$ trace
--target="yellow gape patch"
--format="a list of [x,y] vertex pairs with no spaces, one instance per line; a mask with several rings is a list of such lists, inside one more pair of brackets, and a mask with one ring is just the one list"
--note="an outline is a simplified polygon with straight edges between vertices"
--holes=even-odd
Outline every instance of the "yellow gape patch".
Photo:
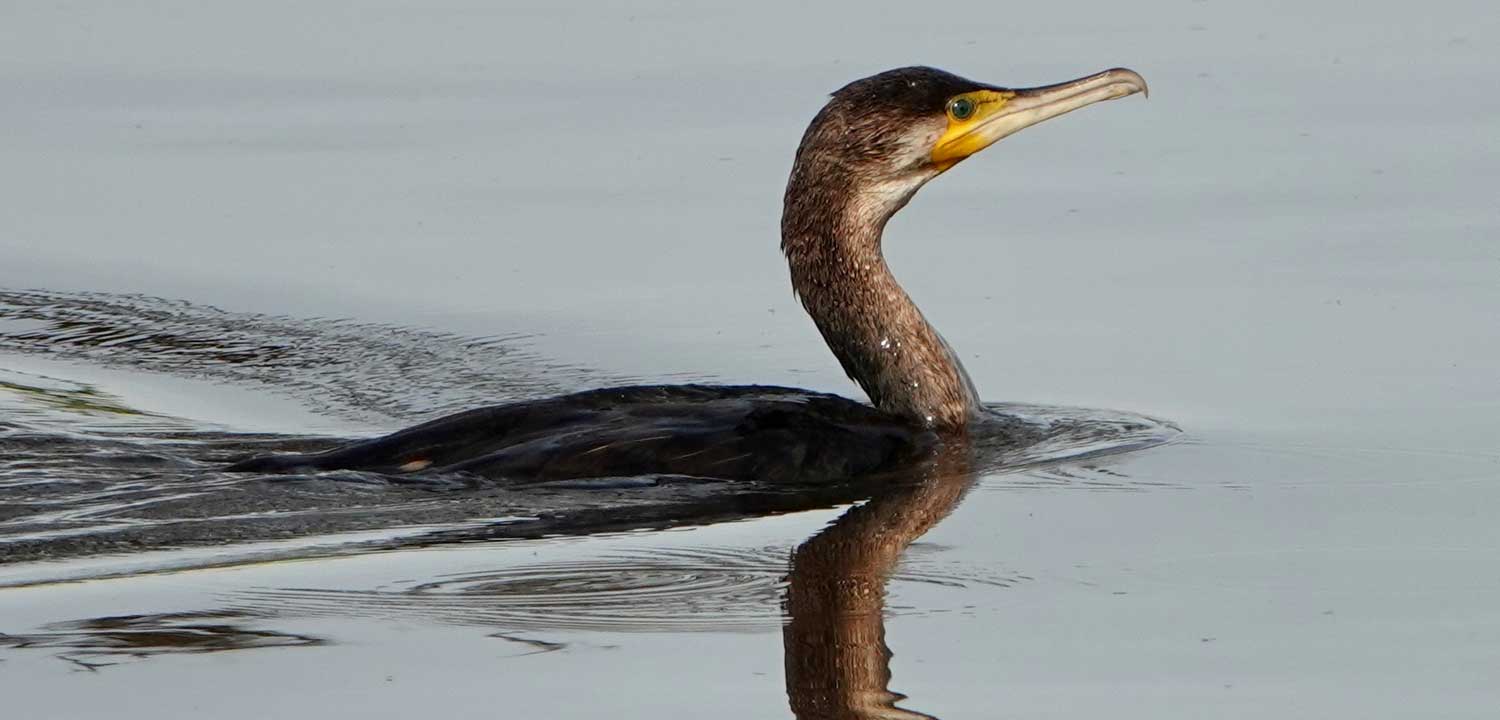
[[955,96],[949,100],[946,106],[948,125],[946,130],[936,143],[931,156],[940,171],[945,171],[961,160],[985,148],[997,139],[977,131],[1015,96],[1015,92],[1007,91],[979,90]]

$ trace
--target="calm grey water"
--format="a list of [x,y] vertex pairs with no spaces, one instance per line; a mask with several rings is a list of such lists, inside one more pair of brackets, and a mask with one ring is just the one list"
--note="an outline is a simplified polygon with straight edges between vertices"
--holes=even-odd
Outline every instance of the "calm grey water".
[[[0,16],[0,430],[27,452],[4,458],[0,627],[0,690],[26,717],[351,716],[502,713],[547,717],[786,717],[833,685],[880,705],[884,653],[899,706],[938,717],[1493,717],[1500,661],[1500,356],[1499,97],[1492,90],[1500,15],[1482,2],[1062,5],[742,4],[720,7],[653,1],[579,7],[427,3],[9,5]],[[454,516],[440,499],[401,496],[408,523],[330,523],[339,535],[249,536],[246,545],[142,542],[23,557],[17,537],[57,539],[82,527],[144,533],[158,508],[202,511],[206,492],[252,524],[268,494],[141,481],[231,452],[235,432],[346,436],[388,430],[443,410],[622,381],[774,382],[856,395],[791,297],[776,246],[781,189],[797,137],[828,91],[858,76],[917,62],[1000,84],[1038,85],[1124,64],[1148,77],[1153,94],[1090,109],[1017,135],[931,184],[887,229],[887,254],[903,283],[962,356],[986,400],[1118,410],[1171,420],[1184,435],[1152,450],[985,475],[962,487],[926,486],[845,517],[843,507],[675,530],[471,543],[246,566],[235,560],[309,555],[317,547],[396,548],[393,535],[444,531]],[[818,588],[876,586],[896,558],[883,603],[822,616]],[[329,520],[316,491],[278,495],[270,511]],[[864,547],[864,522],[899,524],[911,547]],[[366,487],[348,515],[391,497],[392,488]],[[898,523],[924,513],[947,517],[932,528]],[[111,471],[110,495],[82,497]]]

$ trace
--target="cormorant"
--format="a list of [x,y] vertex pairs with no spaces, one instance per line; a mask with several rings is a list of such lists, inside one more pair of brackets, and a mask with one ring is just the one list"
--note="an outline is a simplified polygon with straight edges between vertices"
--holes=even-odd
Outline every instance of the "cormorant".
[[228,470],[278,473],[347,469],[393,474],[466,473],[495,478],[539,480],[657,475],[712,479],[803,482],[847,478],[899,467],[929,455],[938,439],[962,437],[986,421],[980,400],[958,358],[898,284],[881,254],[885,223],[926,183],[973,154],[1026,127],[1094,103],[1147,91],[1142,76],[1121,67],[1055,85],[1018,89],[983,84],[929,67],[906,67],[859,79],[836,91],[808,127],[797,150],[784,198],[781,247],[789,264],[792,287],[846,373],[864,389],[872,404],[800,389],[765,386],[664,385],[611,388],[471,410],[320,453],[255,457],[232,465]]

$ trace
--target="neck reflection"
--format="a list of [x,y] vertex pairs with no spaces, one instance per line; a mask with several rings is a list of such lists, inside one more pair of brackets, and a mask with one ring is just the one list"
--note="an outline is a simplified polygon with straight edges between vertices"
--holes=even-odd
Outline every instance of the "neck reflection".
[[968,444],[953,442],[908,475],[891,484],[865,504],[851,509],[828,527],[798,547],[793,554],[784,605],[788,621],[783,630],[787,693],[793,713],[801,720],[917,719],[932,716],[894,706],[906,696],[889,691],[891,652],[884,642],[885,585],[906,547],[953,511],[975,479]]

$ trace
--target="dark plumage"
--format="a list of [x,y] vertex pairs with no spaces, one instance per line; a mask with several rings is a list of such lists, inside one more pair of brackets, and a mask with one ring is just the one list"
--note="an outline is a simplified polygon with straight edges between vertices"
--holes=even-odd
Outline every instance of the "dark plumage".
[[271,456],[250,459],[230,467],[231,471],[294,472],[347,468],[394,474],[421,471],[463,472],[504,479],[549,480],[594,477],[661,475],[780,483],[864,475],[917,459],[932,445],[933,435],[918,433],[899,419],[838,396],[775,387],[686,385],[625,387],[588,391],[559,397],[472,410],[320,454]]
[[[886,71],[853,81],[831,94],[831,100],[822,112],[860,110],[886,117],[888,127],[895,127],[895,123],[920,117],[942,115],[950,99],[960,94],[981,90],[1004,90],[998,87],[970,80],[942,70],[925,66],[910,66]],[[811,125],[816,126],[820,123],[816,118]]]

